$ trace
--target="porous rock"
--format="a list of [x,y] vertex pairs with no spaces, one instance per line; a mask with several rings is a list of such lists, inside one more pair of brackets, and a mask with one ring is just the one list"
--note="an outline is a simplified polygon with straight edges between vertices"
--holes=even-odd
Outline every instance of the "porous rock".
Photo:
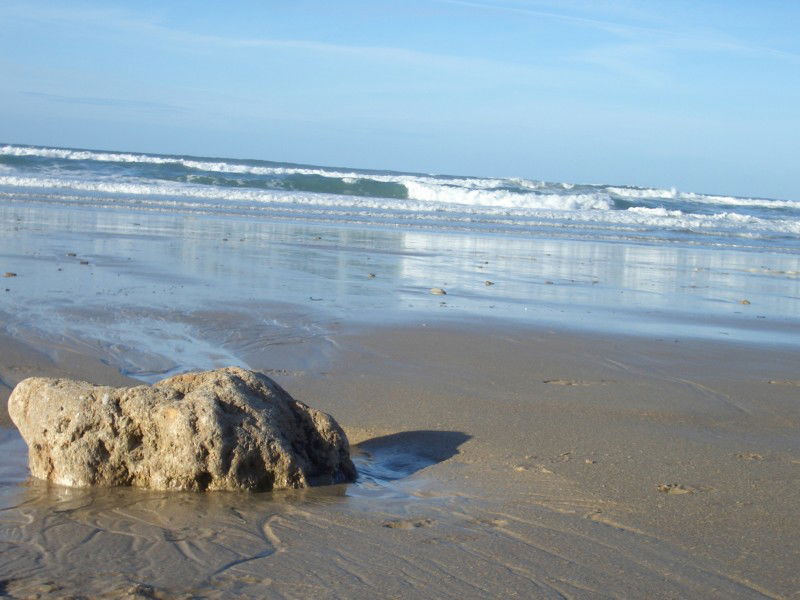
[[295,400],[272,380],[260,373],[232,367],[212,371],[189,373],[167,378],[151,386],[112,388],[67,379],[27,378],[18,384],[9,398],[9,413],[29,447],[29,466],[33,476],[66,486],[133,486],[157,489],[192,490],[247,490],[260,491],[353,481],[356,476],[345,434],[332,417]]

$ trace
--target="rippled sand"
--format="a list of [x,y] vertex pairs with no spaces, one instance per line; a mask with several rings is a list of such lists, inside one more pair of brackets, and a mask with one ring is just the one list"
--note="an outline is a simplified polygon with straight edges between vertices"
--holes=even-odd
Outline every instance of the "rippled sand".
[[[358,484],[270,494],[166,493],[127,489],[74,490],[26,480],[23,443],[12,430],[3,429],[0,528],[0,575],[5,593],[15,597],[57,596],[132,597],[453,597],[789,597],[797,588],[797,489],[800,458],[796,433],[800,419],[792,385],[779,385],[794,364],[792,354],[752,348],[567,335],[533,331],[418,327],[337,335],[337,352],[323,369],[289,370],[275,375],[294,396],[333,413],[347,428],[361,476]],[[6,339],[3,374],[35,367],[32,352]],[[675,483],[687,493],[660,492],[658,485]],[[69,369],[68,363],[41,364],[38,370]]]

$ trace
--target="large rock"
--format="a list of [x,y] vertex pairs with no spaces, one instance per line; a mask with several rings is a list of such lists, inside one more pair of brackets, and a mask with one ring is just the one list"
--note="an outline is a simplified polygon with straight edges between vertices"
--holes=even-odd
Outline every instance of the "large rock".
[[158,489],[203,490],[267,490],[352,481],[356,476],[345,434],[332,417],[291,398],[280,386],[262,374],[233,367],[206,372],[189,373],[165,379],[152,386],[112,388],[67,379],[29,378],[19,383],[9,398],[9,413],[29,447],[29,466],[33,476],[67,486],[113,486],[126,485]]

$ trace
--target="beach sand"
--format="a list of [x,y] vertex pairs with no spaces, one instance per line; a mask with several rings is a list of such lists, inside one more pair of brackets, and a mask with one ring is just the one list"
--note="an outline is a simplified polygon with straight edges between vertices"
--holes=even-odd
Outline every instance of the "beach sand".
[[[0,593],[13,598],[230,598],[791,598],[800,595],[798,489],[800,482],[800,374],[797,370],[800,312],[796,257],[789,254],[495,237],[322,226],[37,204],[22,201],[0,207],[0,258],[9,276],[0,292]],[[120,386],[154,381],[177,372],[232,364],[263,371],[304,402],[331,413],[347,430],[361,478],[356,484],[268,494],[168,493],[131,489],[69,489],[28,479],[25,445],[8,421],[4,402],[15,383],[32,375],[65,376]]]
[[[426,321],[393,328],[342,327],[324,342],[336,347],[295,368],[274,369],[272,351],[248,355],[249,366],[269,372],[295,397],[334,415],[347,430],[362,477],[359,484],[271,494],[167,493],[127,489],[68,489],[25,480],[24,445],[12,429],[2,429],[2,511],[0,515],[0,590],[12,597],[216,597],[357,598],[394,597],[556,598],[567,597],[731,598],[794,597],[800,591],[797,488],[800,483],[800,408],[794,351],[740,344],[573,333],[495,323],[439,323]],[[3,337],[0,372],[6,390],[23,377],[34,374],[82,377],[105,383],[127,383],[100,355],[83,354],[37,340]]]

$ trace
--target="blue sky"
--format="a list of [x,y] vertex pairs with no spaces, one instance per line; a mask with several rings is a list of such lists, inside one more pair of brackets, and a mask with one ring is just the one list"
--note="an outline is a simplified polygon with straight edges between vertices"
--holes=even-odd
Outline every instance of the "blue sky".
[[475,175],[516,176],[557,181],[648,185],[694,191],[800,199],[800,1],[740,1],[427,0],[297,1],[50,2],[3,0],[0,11],[0,142],[252,158],[329,165]]

